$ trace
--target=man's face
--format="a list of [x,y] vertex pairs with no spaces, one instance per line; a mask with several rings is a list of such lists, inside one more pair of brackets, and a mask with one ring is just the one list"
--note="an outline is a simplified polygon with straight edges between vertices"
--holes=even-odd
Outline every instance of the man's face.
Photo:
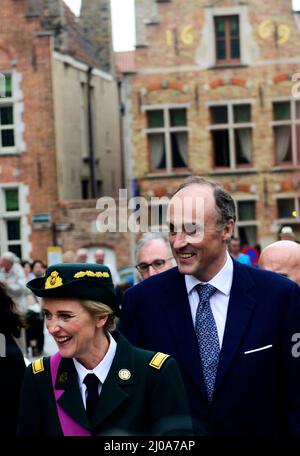
[[12,263],[6,258],[2,258],[0,261],[0,267],[4,268],[6,272],[9,272],[13,265],[13,263]]
[[96,263],[99,264],[103,264],[104,262],[104,260],[105,256],[104,251],[96,251],[95,254],[94,258]]
[[143,279],[145,279],[153,275],[155,275],[168,269],[172,267],[172,257],[169,250],[166,245],[164,241],[159,239],[154,239],[143,246],[140,251],[137,260],[139,267],[140,265],[139,271]]
[[230,245],[230,252],[234,255],[238,255],[240,252],[240,241],[236,240],[231,240]]
[[[206,282],[216,275],[226,262],[226,243],[231,236],[233,231],[234,224],[233,220],[229,221],[224,229],[220,229],[217,225],[217,213],[213,193],[213,189],[207,185],[192,184],[178,192],[170,201],[168,216],[168,221],[170,229],[169,237],[173,253],[178,265],[179,271],[183,274],[189,274],[194,276],[200,280]],[[191,210],[182,210],[185,206],[185,201],[188,201],[187,207]],[[199,210],[202,204],[203,211]]]
[[270,247],[264,252],[263,252],[259,261],[259,265],[264,269],[274,272],[289,278],[294,281],[300,285],[300,248],[297,243],[293,243],[295,248],[289,247],[276,245],[275,247]]

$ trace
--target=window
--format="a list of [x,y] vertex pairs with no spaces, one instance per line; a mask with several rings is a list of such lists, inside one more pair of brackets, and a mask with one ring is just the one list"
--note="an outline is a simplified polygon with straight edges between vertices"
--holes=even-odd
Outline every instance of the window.
[[256,201],[250,200],[245,200],[241,201],[237,201],[237,226],[238,236],[240,239],[242,246],[254,246],[257,242],[257,232],[256,209]]
[[8,74],[5,74],[5,97],[0,99],[0,152],[15,152],[15,133],[14,126],[15,122],[14,115],[13,92],[12,83],[12,76]]
[[279,101],[273,103],[273,120],[272,124],[274,132],[275,150],[275,157],[276,165],[280,165],[282,166],[289,165],[300,166],[300,101],[291,100],[293,101]]
[[151,171],[157,171],[174,172],[174,169],[187,168],[187,151],[188,143],[187,112],[186,108],[179,107],[173,108],[166,107],[161,109],[150,109],[146,111],[147,117],[147,127],[146,131],[148,138],[148,142],[150,158],[150,165]]
[[7,251],[11,251],[16,254],[20,258],[22,258],[21,226],[21,219],[19,197],[19,187],[14,188],[4,188],[0,189],[0,245],[2,252]]
[[278,219],[280,219],[290,221],[296,218],[299,219],[300,217],[300,198],[294,197],[290,197],[288,198],[278,198],[276,202],[277,202],[277,215]]
[[219,167],[236,168],[251,165],[252,156],[252,133],[251,114],[251,105],[246,103],[236,104],[231,103],[226,105],[219,105],[210,107],[211,126],[209,128],[211,131],[214,154],[214,166]]
[[233,15],[229,16],[214,16],[215,35],[216,57],[216,64],[233,64],[240,63],[240,36],[239,15]]

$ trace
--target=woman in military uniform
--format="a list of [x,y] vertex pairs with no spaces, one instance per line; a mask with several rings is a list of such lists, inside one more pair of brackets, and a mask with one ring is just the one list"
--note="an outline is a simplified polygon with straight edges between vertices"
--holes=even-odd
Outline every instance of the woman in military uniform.
[[18,431],[19,435],[43,436],[82,435],[175,435],[192,434],[192,428],[184,386],[175,360],[165,354],[145,351],[134,347],[120,334],[115,331],[115,316],[118,312],[118,306],[109,269],[105,265],[75,263],[53,265],[47,269],[45,277],[31,280],[27,285],[34,294],[44,299],[42,305],[48,331],[55,338],[59,352],[53,356],[35,361],[27,369],[23,386]]

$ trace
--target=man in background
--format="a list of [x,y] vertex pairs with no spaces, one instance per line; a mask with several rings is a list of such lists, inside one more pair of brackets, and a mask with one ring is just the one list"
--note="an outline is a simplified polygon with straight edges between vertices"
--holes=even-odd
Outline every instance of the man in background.
[[275,272],[290,279],[294,281],[300,285],[300,244],[293,241],[287,240],[282,240],[273,243],[269,245],[263,249],[259,261],[259,266],[264,269]]
[[[97,249],[94,254],[94,260],[96,264],[105,264],[105,251],[102,249]],[[115,287],[121,282],[120,277],[116,269],[113,265],[107,265],[109,268],[111,272],[112,278],[113,283]]]
[[240,246],[240,240],[236,237],[232,236],[229,246],[229,251],[232,257],[242,264],[250,265],[251,267],[251,260],[249,256],[243,253],[241,253]]
[[88,256],[88,252],[87,249],[83,248],[81,248],[77,250],[76,255],[76,262],[81,263],[87,263]]
[[161,233],[145,233],[140,239],[136,247],[136,267],[140,274],[142,280],[167,270],[176,265],[168,239]]

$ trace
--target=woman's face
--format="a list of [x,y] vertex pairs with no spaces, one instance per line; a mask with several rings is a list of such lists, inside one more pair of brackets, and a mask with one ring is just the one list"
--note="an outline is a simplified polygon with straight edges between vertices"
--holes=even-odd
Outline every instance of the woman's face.
[[[67,299],[43,298],[43,312],[45,316],[46,324],[48,330],[55,340],[57,344],[61,356],[67,358],[75,358],[83,361],[90,358],[92,354],[98,350],[99,339],[99,329],[104,327],[107,317],[101,318],[91,315],[82,305],[77,299]],[[102,330],[100,335],[104,335],[104,331]]]

